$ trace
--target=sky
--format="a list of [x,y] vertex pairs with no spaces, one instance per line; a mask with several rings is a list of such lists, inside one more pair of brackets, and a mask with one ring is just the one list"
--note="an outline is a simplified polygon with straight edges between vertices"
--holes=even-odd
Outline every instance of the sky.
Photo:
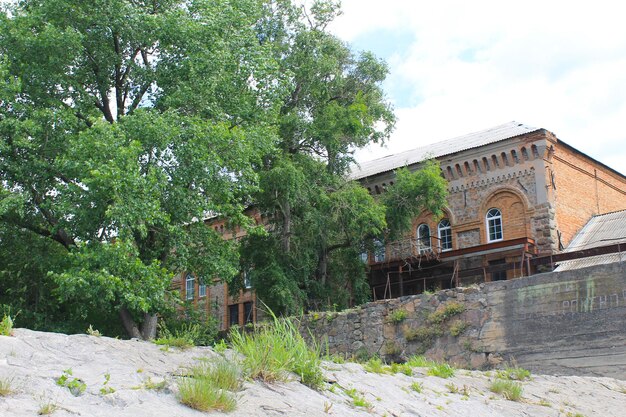
[[626,4],[620,1],[526,0],[522,2],[494,1],[342,0],[343,14],[328,28],[358,51],[368,49],[387,62],[390,72],[384,86],[388,99],[393,103],[397,119],[396,128],[385,149],[375,146],[356,152],[360,162],[514,121],[549,130],[561,140],[616,170],[626,175],[626,23]]

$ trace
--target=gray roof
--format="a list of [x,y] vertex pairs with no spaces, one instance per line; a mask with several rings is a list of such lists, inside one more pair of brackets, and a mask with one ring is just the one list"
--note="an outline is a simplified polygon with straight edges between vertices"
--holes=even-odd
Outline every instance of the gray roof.
[[435,158],[478,147],[493,143],[539,130],[541,129],[513,121],[492,128],[439,142],[370,161],[364,162],[359,165],[353,166],[350,176],[353,179],[359,179],[374,175],[417,163],[429,158]]
[[[614,244],[624,244],[624,252],[626,252],[626,210],[593,216],[589,221],[574,238],[564,252],[569,252]],[[584,258],[561,262],[555,270],[560,271],[583,268],[589,266],[615,262],[626,261],[626,253],[614,253]]]

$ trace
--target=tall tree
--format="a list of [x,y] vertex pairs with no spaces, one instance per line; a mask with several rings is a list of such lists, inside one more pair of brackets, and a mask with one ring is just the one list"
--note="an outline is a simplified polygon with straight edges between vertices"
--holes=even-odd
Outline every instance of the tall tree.
[[[228,216],[232,222],[246,222],[242,212],[259,179],[253,168],[276,144],[277,97],[282,97],[283,82],[268,42],[260,42],[258,27],[266,12],[261,0],[21,0],[6,7],[0,15],[0,219],[7,226],[45,238],[64,249],[65,267],[53,270],[61,299],[81,301],[85,308],[118,314],[130,337],[154,337],[157,313],[166,308],[173,271],[190,268],[204,276],[230,277],[238,271],[238,255],[234,245],[223,240],[201,220],[213,212]],[[8,240],[2,239],[0,251],[11,252]]]
[[261,173],[261,187],[254,199],[269,218],[269,234],[252,234],[245,240],[242,250],[244,267],[252,268],[250,276],[259,296],[276,311],[293,312],[303,309],[353,305],[367,299],[368,288],[359,254],[377,237],[382,237],[387,231],[387,213],[393,225],[403,225],[407,222],[399,219],[421,208],[429,207],[435,210],[445,202],[445,182],[439,175],[438,168],[431,169],[428,174],[409,175],[399,181],[406,187],[425,193],[421,199],[412,198],[412,210],[392,210],[384,203],[394,204],[392,200],[377,201],[363,188],[347,178],[355,149],[374,143],[382,143],[390,136],[395,120],[391,106],[385,98],[381,85],[387,74],[387,66],[369,52],[356,54],[343,42],[327,31],[326,26],[340,13],[337,1],[315,1],[309,10],[286,1],[271,2],[272,25],[261,26],[262,39],[271,45],[282,72],[288,76],[288,91],[280,107],[279,152],[266,160]]

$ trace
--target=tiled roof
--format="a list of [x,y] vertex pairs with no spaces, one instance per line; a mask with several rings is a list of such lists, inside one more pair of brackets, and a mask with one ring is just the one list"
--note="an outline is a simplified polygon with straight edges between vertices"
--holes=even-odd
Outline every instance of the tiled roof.
[[410,150],[400,153],[365,162],[352,167],[352,172],[350,176],[353,179],[360,179],[373,175],[393,170],[397,168],[417,163],[428,158],[435,158],[478,147],[493,143],[539,130],[541,129],[532,127],[513,121],[508,123],[497,126],[481,131],[468,134]]
[[594,265],[603,264],[622,261],[626,262],[626,210],[593,216],[589,221],[574,238],[564,252],[569,252],[614,244],[624,244],[624,252],[590,257],[561,262],[556,270],[561,271],[581,268]]

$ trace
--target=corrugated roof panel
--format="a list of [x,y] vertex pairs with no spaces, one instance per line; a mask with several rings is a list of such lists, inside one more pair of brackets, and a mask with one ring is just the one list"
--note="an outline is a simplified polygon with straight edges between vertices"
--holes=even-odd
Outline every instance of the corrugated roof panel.
[[601,255],[561,262],[555,271],[562,271],[583,268],[589,266],[604,264],[621,261],[626,262],[626,210],[615,212],[593,216],[589,221],[574,238],[564,252],[570,252],[614,244],[624,243],[624,252],[618,253]]
[[405,166],[417,163],[428,158],[436,158],[458,152],[478,147],[535,131],[540,130],[539,128],[529,126],[513,121],[508,123],[493,127],[489,129],[453,138],[400,153],[365,162],[352,167],[352,172],[350,176],[353,179],[359,179]]

